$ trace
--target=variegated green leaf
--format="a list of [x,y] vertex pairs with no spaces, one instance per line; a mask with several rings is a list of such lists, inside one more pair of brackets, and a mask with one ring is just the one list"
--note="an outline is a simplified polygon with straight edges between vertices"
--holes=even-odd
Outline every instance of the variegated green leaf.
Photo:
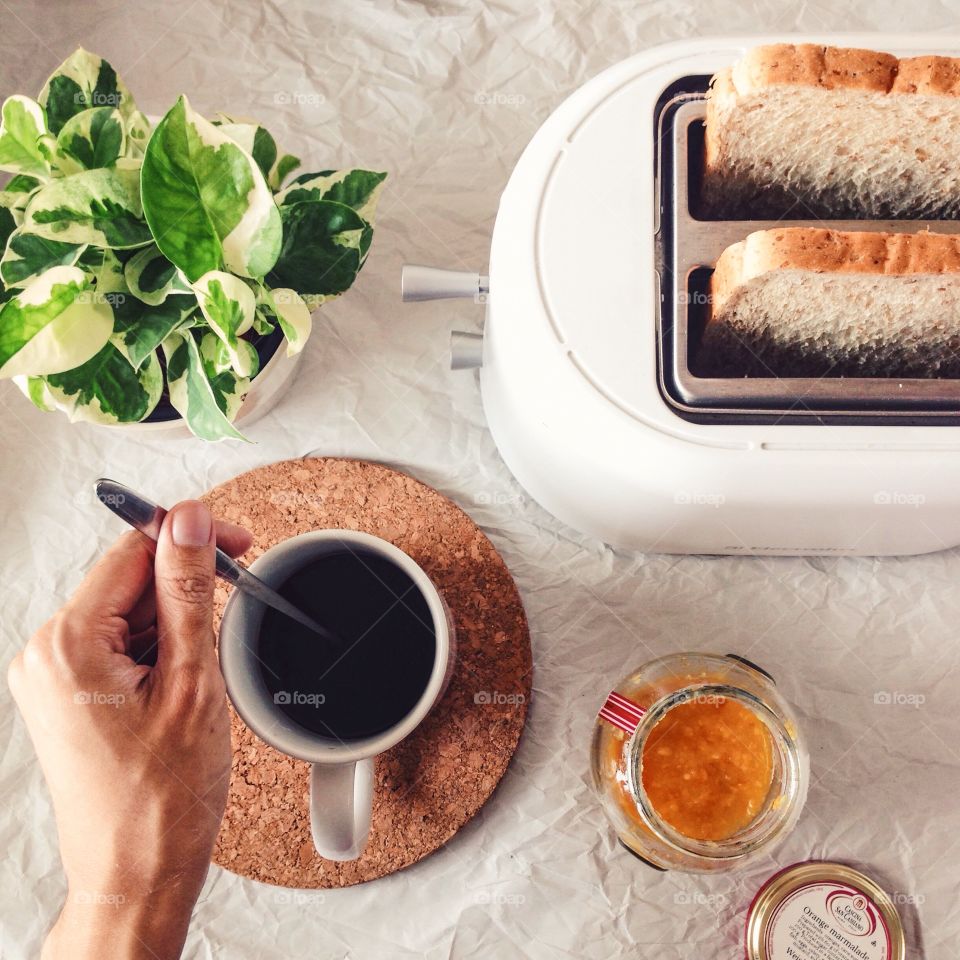
[[283,222],[283,247],[275,268],[267,277],[270,287],[290,287],[302,294],[318,294],[328,297],[342,293],[351,286],[364,261],[372,236],[372,227],[349,206],[329,200],[316,200],[285,205],[280,208]]
[[[230,423],[237,417],[244,400],[250,388],[250,378],[241,377],[234,370],[224,370],[208,380],[212,392],[219,409]],[[241,439],[248,440],[242,434]]]
[[79,367],[43,378],[45,386],[43,397],[44,402],[66,412],[72,421],[82,420],[105,424],[137,422],[148,416],[157,405],[163,390],[163,375],[156,352],[152,352],[136,368],[125,354],[124,347],[119,338],[113,337],[96,355]]
[[286,176],[300,165],[299,158],[279,151],[276,143],[270,132],[255,122],[243,120],[220,113],[215,124],[243,149],[252,156],[266,179],[271,190],[278,190]]
[[207,376],[196,341],[190,332],[172,334],[164,341],[162,346],[166,360],[168,390],[171,403],[184,419],[192,432],[201,438],[212,441],[227,439],[247,439],[231,424],[249,387],[249,382],[228,371],[218,374],[213,381]]
[[12,380],[28,398],[41,410],[45,412],[53,412],[57,407],[47,398],[46,387],[43,377],[18,375]]
[[75,266],[56,266],[40,275],[3,305],[0,315],[0,378],[43,375],[63,372],[86,362],[100,350],[110,337],[113,326],[113,310],[107,300],[96,293],[84,273]]
[[57,135],[70,118],[87,109],[98,107],[117,108],[123,119],[127,156],[141,156],[149,136],[150,126],[146,118],[138,109],[132,95],[108,62],[79,47],[48,79],[39,97],[39,102],[45,109],[50,131]]
[[295,290],[288,288],[278,288],[270,290],[262,288],[263,301],[276,317],[287,341],[287,357],[300,352],[311,332],[312,323],[310,310],[304,301]]
[[254,159],[265,179],[277,158],[277,146],[271,134],[264,128],[254,121],[231,117],[220,112],[213,124]]
[[186,323],[197,308],[195,297],[174,297],[156,305],[149,305],[129,295],[117,302],[114,308],[115,317],[114,330],[115,339],[121,344],[130,363],[137,369],[152,354],[168,336]]
[[34,177],[21,174],[17,174],[8,181],[0,192],[7,192],[21,194],[30,194],[41,185],[41,181]]
[[281,244],[281,220],[268,185],[254,159],[221,130],[192,110],[183,96],[158,125],[148,145],[142,172],[143,210],[161,252],[193,282],[209,271],[224,269],[245,277],[263,277],[275,264]]
[[17,225],[16,217],[10,209],[0,204],[0,246],[5,248],[11,235],[16,231]]
[[[234,354],[227,346],[215,333],[209,331],[202,336],[199,348],[204,367],[210,380],[214,381],[218,375],[228,371],[236,372],[234,365]],[[256,349],[253,344],[241,338],[238,342],[238,347],[248,355],[244,365],[251,371],[245,378],[251,381],[258,374],[260,366],[260,359]]]
[[270,173],[277,161],[278,153],[277,146],[271,134],[263,126],[256,125],[250,148],[246,150],[252,156],[269,185]]
[[312,200],[329,200],[345,204],[353,209],[369,223],[373,223],[377,205],[387,173],[359,169],[301,174],[286,188],[277,194],[276,199],[280,205]]
[[29,194],[20,194],[0,192],[0,209],[5,214],[3,223],[13,223],[13,229],[18,227],[22,224],[26,206],[29,201]]
[[0,169],[46,180],[51,175],[50,160],[53,148],[53,141],[47,128],[43,110],[39,104],[27,97],[18,95],[9,97],[3,104],[0,125]]
[[0,262],[0,277],[6,287],[22,287],[49,268],[62,265],[71,266],[76,263],[84,250],[84,246],[51,240],[17,229],[9,237]]
[[156,305],[164,302],[169,295],[192,293],[189,285],[181,273],[159,250],[154,244],[132,256],[125,265],[124,272],[127,285],[132,293],[147,304]]
[[19,208],[21,213],[25,208],[29,199],[30,194],[3,190],[0,193],[0,208],[13,211]]
[[284,181],[289,174],[299,167],[301,162],[299,158],[290,154],[279,154],[276,161],[272,167],[268,176],[268,183],[272,190],[277,191],[281,189]]
[[[22,224],[25,210],[33,193],[39,188],[41,182],[34,178],[21,175],[13,176],[0,192],[0,208],[8,211],[14,223],[18,227]],[[7,222],[6,217],[3,222]]]
[[149,228],[142,218],[143,210],[140,202],[138,171],[133,161],[123,161],[114,168],[85,171],[48,183],[32,196],[24,215],[24,227],[32,232],[50,239],[73,243],[84,243],[117,249],[128,249],[147,245],[152,239]]
[[94,283],[97,291],[100,295],[123,294],[128,292],[124,276],[124,266],[112,249],[87,246],[76,263]]
[[[253,380],[258,374],[260,370],[260,357],[254,344],[244,339],[239,339],[238,344],[239,352],[244,355],[237,364],[232,365],[232,369],[237,376],[249,380]],[[247,371],[245,374],[240,371]]]
[[125,152],[125,135],[122,116],[117,109],[109,107],[95,107],[76,114],[65,123],[57,137],[56,163],[61,174],[66,175],[80,171],[112,166]]
[[261,336],[267,336],[275,330],[275,324],[258,305],[258,307],[255,314],[253,328],[256,333]]
[[249,377],[253,375],[249,351],[240,346],[239,336],[246,332],[253,324],[256,304],[254,294],[244,281],[230,274],[218,271],[211,271],[200,278],[193,286],[202,313],[213,332],[223,341],[231,355],[233,368],[242,377]]
[[339,296],[341,294],[326,295],[305,293],[301,296],[311,313],[315,312],[325,303]]
[[232,369],[232,356],[223,340],[212,332],[209,331],[202,336],[199,347],[200,354],[203,366],[209,379],[220,373]]

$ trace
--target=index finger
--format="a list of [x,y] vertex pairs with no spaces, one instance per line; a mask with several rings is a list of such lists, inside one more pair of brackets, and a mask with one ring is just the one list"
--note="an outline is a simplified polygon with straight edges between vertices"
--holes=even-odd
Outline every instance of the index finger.
[[[68,601],[68,606],[104,617],[118,616],[137,620],[136,628],[141,630],[150,624],[138,622],[148,620],[152,623],[155,616],[154,597],[147,589],[152,583],[156,543],[138,531],[128,531],[119,537],[91,569]],[[222,521],[216,521],[217,545],[231,556],[238,556],[247,550],[252,542],[252,535],[244,528]]]
[[148,538],[136,531],[129,531],[120,536],[95,564],[67,602],[68,608],[77,609],[103,617],[126,616],[149,584],[153,574],[153,544]]
[[225,521],[215,520],[216,540],[218,547],[233,557],[237,557],[246,552],[253,543],[253,535],[245,528]]
[[[246,528],[221,520],[215,520],[216,540],[217,546],[233,558],[238,557],[249,549],[253,541],[253,536]],[[156,542],[145,537],[148,550],[155,556],[156,550]]]

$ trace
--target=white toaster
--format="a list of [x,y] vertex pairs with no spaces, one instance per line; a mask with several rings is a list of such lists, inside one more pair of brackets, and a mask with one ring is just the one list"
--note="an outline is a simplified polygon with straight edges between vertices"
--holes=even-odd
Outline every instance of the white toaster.
[[[648,552],[789,555],[888,555],[925,553],[960,544],[960,381],[833,380],[803,381],[699,380],[686,366],[688,343],[695,335],[699,284],[723,247],[764,226],[760,221],[700,222],[689,213],[688,191],[701,155],[703,100],[709,77],[753,46],[787,40],[877,49],[904,56],[960,50],[960,44],[939,36],[836,35],[820,37],[751,37],[697,40],[653,48],[613,66],[577,90],[544,123],[523,153],[502,195],[491,245],[489,276],[417,266],[404,267],[404,300],[466,295],[486,304],[484,335],[453,333],[454,367],[477,366],[488,425],[507,465],[528,493],[561,521],[617,546]],[[846,228],[960,231],[960,223],[847,221]]]

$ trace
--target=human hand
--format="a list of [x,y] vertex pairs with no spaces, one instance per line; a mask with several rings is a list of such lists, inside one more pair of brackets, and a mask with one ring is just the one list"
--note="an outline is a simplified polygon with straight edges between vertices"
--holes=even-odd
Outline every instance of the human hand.
[[10,666],[9,685],[26,722],[52,797],[68,887],[67,902],[44,947],[43,960],[103,958],[166,960],[180,956],[192,909],[203,884],[226,802],[231,760],[225,690],[215,651],[212,624],[215,543],[236,557],[251,545],[250,534],[236,526],[213,522],[206,505],[186,500],[167,514],[156,546],[140,533],[127,533],[101,558],[63,608],[33,636]]

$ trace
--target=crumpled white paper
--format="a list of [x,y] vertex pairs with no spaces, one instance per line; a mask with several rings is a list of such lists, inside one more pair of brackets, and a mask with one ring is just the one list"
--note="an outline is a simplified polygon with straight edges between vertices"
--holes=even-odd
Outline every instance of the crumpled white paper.
[[[456,499],[486,530],[513,570],[531,619],[536,689],[520,750],[490,804],[445,849],[407,871],[361,887],[305,894],[265,886],[213,869],[196,912],[185,953],[188,958],[424,957],[431,958],[740,958],[744,910],[759,884],[779,866],[813,857],[840,859],[864,867],[898,897],[914,957],[953,960],[960,940],[958,884],[960,745],[955,679],[959,667],[960,553],[899,560],[648,557],[615,552],[558,524],[523,494],[500,460],[485,425],[475,376],[448,370],[448,331],[480,329],[482,310],[471,303],[399,304],[399,266],[403,260],[483,270],[500,192],[524,144],[563,97],[604,67],[652,44],[701,34],[840,30],[937,31],[956,50],[957,2],[881,0],[842,5],[759,0],[629,2],[310,2],[264,3],[171,0],[163,4],[10,0],[4,2],[0,93],[38,92],[48,72],[79,43],[111,59],[147,113],[160,114],[184,91],[198,109],[257,117],[312,170],[352,164],[390,170],[371,256],[352,293],[322,309],[298,379],[279,407],[249,430],[256,446],[148,439],[41,414],[9,382],[0,385],[3,443],[2,478],[3,664],[63,599],[122,526],[91,498],[91,480],[111,474],[169,505],[259,464],[312,452],[372,458],[401,466]],[[653,873],[617,847],[590,789],[586,754],[595,711],[617,678],[650,657],[684,649],[740,652],[772,670],[798,711],[811,747],[813,783],[801,825],[780,850],[744,872],[707,878]],[[4,689],[0,713],[0,958],[33,957],[64,895],[51,809],[26,731]]]

